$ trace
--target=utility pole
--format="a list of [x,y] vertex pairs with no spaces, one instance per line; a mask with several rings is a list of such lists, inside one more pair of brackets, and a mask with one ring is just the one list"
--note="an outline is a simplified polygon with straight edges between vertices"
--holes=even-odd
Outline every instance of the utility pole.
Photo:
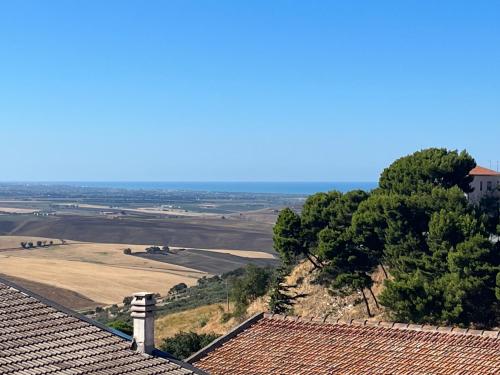
[[226,299],[227,309],[227,313],[229,313],[229,298],[228,285],[228,281],[226,277],[225,281],[226,291]]

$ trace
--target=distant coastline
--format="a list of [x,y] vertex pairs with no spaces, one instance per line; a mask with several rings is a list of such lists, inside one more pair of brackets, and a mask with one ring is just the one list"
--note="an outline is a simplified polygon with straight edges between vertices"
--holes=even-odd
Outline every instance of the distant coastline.
[[134,190],[176,190],[218,192],[229,193],[283,194],[300,195],[306,195],[333,190],[337,190],[344,192],[355,189],[360,189],[368,191],[376,188],[377,182],[142,182],[138,181],[134,182],[114,181],[64,181],[42,182],[27,182],[9,182],[9,184],[44,185],[61,185],[77,187],[104,188]]

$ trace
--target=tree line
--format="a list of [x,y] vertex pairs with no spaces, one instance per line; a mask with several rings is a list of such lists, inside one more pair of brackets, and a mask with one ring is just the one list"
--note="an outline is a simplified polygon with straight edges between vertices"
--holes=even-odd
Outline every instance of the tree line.
[[50,241],[44,240],[39,240],[34,243],[31,241],[22,241],[20,242],[20,246],[25,249],[28,249],[38,247],[46,247],[51,246],[55,243],[51,240]]
[[[499,323],[500,275],[500,245],[498,238],[500,231],[498,198],[491,196],[485,198],[477,205],[468,204],[467,197],[472,179],[467,173],[477,164],[468,153],[436,148],[430,148],[398,159],[381,173],[378,188],[368,193],[360,190],[343,193],[336,191],[314,194],[307,199],[300,213],[287,208],[280,212],[274,230],[274,246],[282,261],[284,275],[301,260],[306,260],[314,266],[317,281],[334,293],[349,294],[357,291],[362,294],[369,315],[371,315],[366,293],[370,293],[376,302],[385,306],[394,320],[419,323],[471,325],[490,327]],[[271,310],[279,312],[288,311],[294,302],[288,298],[282,276],[273,289],[271,295]],[[371,275],[379,266],[386,275],[385,286],[377,301],[372,290],[373,283]]]

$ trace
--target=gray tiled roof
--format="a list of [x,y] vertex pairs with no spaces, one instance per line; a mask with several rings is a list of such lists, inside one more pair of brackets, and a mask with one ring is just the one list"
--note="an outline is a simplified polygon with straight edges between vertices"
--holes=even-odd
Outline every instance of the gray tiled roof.
[[0,374],[30,375],[47,374],[70,375],[99,374],[103,375],[126,374],[148,375],[161,374],[178,375],[202,373],[189,365],[172,359],[155,357],[134,352],[127,337],[112,330],[5,281],[0,279]]

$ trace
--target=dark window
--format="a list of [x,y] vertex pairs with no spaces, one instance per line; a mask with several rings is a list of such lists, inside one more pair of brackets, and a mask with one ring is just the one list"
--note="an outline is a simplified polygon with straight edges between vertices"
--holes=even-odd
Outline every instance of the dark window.
[[487,190],[490,191],[492,190],[492,183],[491,181],[487,181]]
[[484,182],[480,181],[480,191],[484,190],[483,189],[483,183]]

